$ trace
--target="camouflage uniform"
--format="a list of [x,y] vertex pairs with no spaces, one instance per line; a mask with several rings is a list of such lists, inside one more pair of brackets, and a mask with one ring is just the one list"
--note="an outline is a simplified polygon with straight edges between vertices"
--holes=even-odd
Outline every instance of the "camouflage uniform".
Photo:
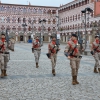
[[[65,49],[65,50],[68,54],[70,57],[70,64],[72,71],[72,83],[73,85],[78,84],[80,83],[77,81],[78,70],[80,66],[80,61],[82,57],[80,52],[82,51],[80,47],[80,44],[77,44],[77,47],[76,44],[71,40],[69,40]],[[70,55],[72,52],[73,50],[73,54],[71,55]],[[75,47],[76,45],[76,49]]]
[[[94,69],[94,73],[98,73],[99,70],[100,73],[100,44],[98,42],[97,44],[95,40],[92,44],[91,48],[91,52],[92,50],[94,52],[93,56],[94,54],[95,64]],[[97,70],[98,68],[98,71]]]
[[9,54],[8,50],[11,49],[11,44],[9,44],[9,48],[8,49],[6,40],[4,41],[3,42],[1,38],[0,43],[0,48],[1,46],[0,55],[0,60],[1,64],[0,62],[1,73],[1,77],[7,76],[6,72],[7,68],[7,64],[9,61]]
[[41,45],[39,41],[40,40],[35,40],[37,39],[33,40],[33,43],[34,53],[36,65],[36,68],[40,67],[38,66],[40,65],[38,65],[41,52]]
[[56,42],[52,41],[51,41],[48,46],[48,50],[51,55],[50,60],[51,58],[52,68],[52,73],[55,77],[56,72],[55,74],[55,69],[57,58],[57,50],[59,50],[59,48],[56,44]]

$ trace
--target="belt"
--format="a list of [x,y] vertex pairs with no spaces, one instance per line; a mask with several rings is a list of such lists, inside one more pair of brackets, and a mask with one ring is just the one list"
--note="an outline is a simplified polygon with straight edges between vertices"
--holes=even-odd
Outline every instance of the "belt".
[[42,49],[33,49],[35,50],[39,50],[40,51]]
[[82,56],[71,56],[77,58],[82,58]]
[[9,54],[9,52],[4,52],[4,54]]
[[100,51],[96,51],[96,52],[100,52]]

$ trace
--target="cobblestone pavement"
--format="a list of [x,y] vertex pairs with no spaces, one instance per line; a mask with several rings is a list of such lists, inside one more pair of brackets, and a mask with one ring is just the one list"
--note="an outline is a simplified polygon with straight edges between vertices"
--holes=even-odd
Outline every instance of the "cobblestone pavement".
[[40,61],[40,66],[38,69],[36,68],[35,67],[34,55],[31,52],[31,44],[27,44],[21,43],[20,44],[16,44],[15,48],[15,52],[11,52],[10,62],[8,64],[8,70],[7,72],[8,76],[4,79],[0,78],[0,100],[100,100],[100,74],[95,74],[93,73],[94,61],[93,57],[89,56],[83,56],[82,60],[81,61],[81,66],[80,66],[78,79],[80,83],[81,84],[73,86],[71,83],[71,70],[69,64],[69,60],[65,57],[63,53],[65,47],[65,43],[60,46],[61,50],[58,54],[56,69],[57,76],[56,74],[55,78],[51,73],[51,64],[50,60],[46,57],[47,50],[47,46],[46,42],[42,48],[42,51]]

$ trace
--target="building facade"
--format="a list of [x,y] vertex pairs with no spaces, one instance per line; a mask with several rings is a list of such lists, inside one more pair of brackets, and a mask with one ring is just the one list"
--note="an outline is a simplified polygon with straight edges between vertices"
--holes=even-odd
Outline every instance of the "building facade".
[[[84,22],[82,19],[84,15],[82,14],[82,10],[83,10],[88,7],[92,9],[93,11],[92,13],[88,14],[87,15],[86,27],[87,39],[89,42],[90,43],[93,41],[94,35],[100,33],[100,17],[96,17],[94,16],[95,2],[97,1],[93,0],[75,0],[67,4],[63,5],[59,7],[38,6],[30,5],[23,5],[11,4],[7,4],[1,3],[0,6],[0,23],[1,21],[0,28],[0,32],[3,33],[5,33],[7,29],[8,31],[10,36],[16,37],[15,38],[15,40],[18,41],[22,41],[26,42],[32,37],[30,36],[38,35],[38,37],[41,33],[43,36],[43,41],[50,41],[50,36],[59,32],[61,37],[61,41],[64,42],[68,41],[72,33],[78,34],[79,33],[83,39],[84,41],[85,39],[85,33]],[[46,22],[40,23],[39,22],[44,20],[45,18]],[[26,27],[25,25],[26,23]]]
[[[57,33],[56,32],[56,21],[57,7],[52,7],[40,6],[24,5],[7,4],[5,4],[1,3],[0,6],[0,31],[1,33],[5,33],[7,29],[9,36],[13,36],[14,37],[16,41],[22,41],[27,42],[31,37],[31,35],[38,35],[38,37],[41,33],[43,36],[43,40],[45,41],[49,41],[50,39],[51,32],[53,34]],[[46,21],[47,22],[40,23],[38,22],[45,19]]]
[[86,21],[87,19],[86,24],[86,30],[87,36],[87,40],[90,44],[93,40],[95,35],[100,33],[100,17],[96,17],[94,16],[95,2],[97,1],[93,0],[75,0],[71,2],[58,8],[58,11],[60,23],[59,27],[60,25],[61,40],[64,42],[68,41],[69,38],[72,33],[74,33],[78,34],[78,33],[82,36],[80,37],[84,39],[82,40],[85,40],[85,28],[84,24],[85,26],[84,20],[81,19],[85,16],[82,13],[82,11],[86,8],[90,8],[94,11],[92,13],[88,14],[87,13]]

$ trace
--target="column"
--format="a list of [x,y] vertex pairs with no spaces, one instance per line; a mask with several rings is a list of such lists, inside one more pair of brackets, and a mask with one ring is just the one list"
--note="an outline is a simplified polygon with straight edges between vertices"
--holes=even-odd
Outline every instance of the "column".
[[89,35],[89,42],[91,45],[92,41],[92,35]]
[[24,37],[24,42],[26,43],[27,42],[26,37],[25,35]]
[[18,36],[16,34],[16,41],[18,41]]
[[49,41],[48,42],[52,41],[51,40],[49,35]]
[[65,42],[65,36],[63,36],[63,42]]
[[66,36],[66,43],[68,40],[68,36]]

